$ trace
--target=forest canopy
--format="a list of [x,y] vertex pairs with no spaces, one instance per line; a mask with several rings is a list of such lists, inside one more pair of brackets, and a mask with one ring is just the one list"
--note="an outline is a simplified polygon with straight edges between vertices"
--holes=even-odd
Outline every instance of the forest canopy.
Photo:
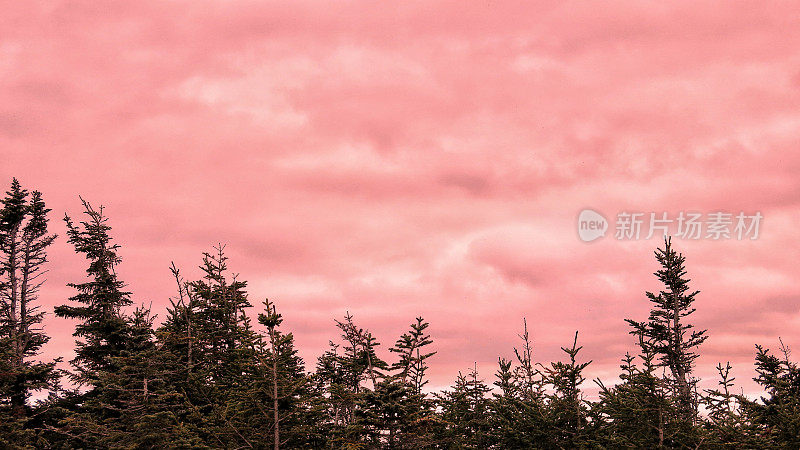
[[[560,361],[537,361],[526,321],[512,359],[499,357],[493,373],[478,373],[477,367],[454,375],[453,386],[435,393],[427,389],[429,362],[437,350],[424,317],[409,318],[408,328],[389,346],[386,361],[375,350],[383,344],[350,313],[333,322],[336,332],[327,350],[314,361],[304,361],[298,354],[292,331],[285,328],[278,304],[269,299],[251,299],[245,282],[230,272],[224,245],[201,254],[201,278],[188,280],[173,263],[174,293],[162,323],[155,324],[155,312],[137,301],[115,270],[122,262],[105,209],[81,198],[83,215],[65,218],[67,242],[85,259],[85,279],[68,284],[73,294],[69,298],[53,299],[55,316],[74,321],[75,356],[64,370],[61,359],[42,360],[42,347],[53,337],[41,326],[46,310],[38,295],[48,266],[47,249],[58,237],[50,232],[50,212],[40,191],[28,191],[15,178],[3,198],[0,213],[0,445],[4,448],[260,448],[430,449],[627,448],[800,448],[800,370],[785,345],[774,351],[754,342],[756,379],[766,394],[756,400],[737,393],[730,362],[716,366],[719,377],[716,389],[700,389],[695,366],[708,334],[691,323],[697,291],[688,278],[687,260],[667,237],[655,253],[659,291],[643,293],[651,308],[648,316],[629,318],[619,324],[628,328],[637,351],[620,356],[619,384],[609,385],[591,376],[591,362],[583,358],[579,331],[563,347]],[[599,388],[598,399],[587,399],[583,391],[589,382]]]

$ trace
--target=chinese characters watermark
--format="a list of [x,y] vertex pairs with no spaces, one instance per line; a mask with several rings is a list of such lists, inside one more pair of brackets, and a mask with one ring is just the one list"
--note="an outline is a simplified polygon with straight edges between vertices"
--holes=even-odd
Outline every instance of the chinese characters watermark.
[[[648,212],[622,211],[617,214],[614,226],[614,238],[618,240],[637,240],[670,235],[680,239],[691,240],[707,239],[712,240],[754,240],[758,238],[763,215],[757,211],[749,215],[743,211],[736,214],[720,211],[703,214],[698,212],[681,212],[672,216],[667,212]],[[587,242],[603,237],[611,226],[606,218],[600,213],[590,209],[585,209],[578,215],[578,234],[580,239]]]

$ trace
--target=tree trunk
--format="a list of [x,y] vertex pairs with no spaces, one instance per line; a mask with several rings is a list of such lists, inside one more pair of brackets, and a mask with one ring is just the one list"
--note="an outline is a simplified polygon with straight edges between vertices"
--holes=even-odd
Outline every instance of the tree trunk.
[[[12,333],[12,353],[11,364],[16,369],[20,369],[23,365],[24,349],[22,343],[22,333],[20,319],[20,289],[18,276],[19,262],[18,236],[19,230],[19,223],[9,231],[7,237],[9,244],[7,267],[9,284],[8,305],[8,316],[10,333]],[[24,380],[16,379],[13,384],[10,398],[12,410],[15,415],[20,417],[24,415],[25,405],[25,391]]]
[[659,426],[658,430],[659,440],[659,448],[663,448],[664,446],[664,427],[663,414],[663,410],[661,406],[659,406]]
[[673,354],[671,360],[671,368],[678,387],[678,400],[681,413],[684,419],[690,420],[691,414],[691,396],[686,373],[679,358],[682,352],[682,335],[680,331],[680,306],[678,302],[680,297],[678,293],[672,291],[673,311]]
[[272,372],[273,378],[272,382],[273,392],[274,439],[274,449],[279,450],[280,446],[280,426],[279,403],[278,378],[277,357],[275,330],[271,328],[269,331],[272,361]]
[[274,351],[274,345],[273,347],[273,397],[274,419],[275,428],[274,433],[274,449],[279,450],[280,446],[279,408],[278,401],[278,396],[277,363]]

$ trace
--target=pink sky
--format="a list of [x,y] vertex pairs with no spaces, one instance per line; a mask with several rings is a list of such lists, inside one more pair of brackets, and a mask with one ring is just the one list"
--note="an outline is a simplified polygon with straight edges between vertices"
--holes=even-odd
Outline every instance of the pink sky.
[[[750,389],[755,342],[775,349],[779,339],[800,350],[800,283],[797,272],[800,203],[800,8],[791,2],[571,2],[533,3],[467,2],[205,2],[201,1],[59,2],[4,1],[0,18],[0,179],[5,189],[14,175],[28,188],[41,190],[53,212],[52,229],[63,236],[52,246],[50,276],[41,298],[49,311],[73,293],[64,283],[82,280],[85,263],[67,246],[62,214],[79,214],[78,195],[106,207],[124,260],[120,271],[135,299],[161,312],[174,290],[168,267],[172,261],[195,277],[201,254],[217,242],[227,243],[232,269],[248,280],[254,305],[267,296],[276,301],[310,366],[336,332],[333,321],[348,310],[388,347],[418,314],[429,320],[438,355],[432,360],[432,386],[443,386],[474,362],[489,382],[499,356],[510,357],[525,316],[541,362],[553,360],[578,328],[590,377],[614,378],[621,355],[633,345],[623,318],[645,319],[649,308],[643,292],[658,289],[652,252],[659,240],[619,241],[610,236],[587,245],[577,238],[575,218],[587,206],[613,217],[618,211],[760,211],[765,217],[758,241],[675,241],[686,255],[693,287],[700,290],[694,322],[710,331],[697,372],[710,381],[716,361],[733,361],[738,382]],[[71,323],[47,317],[48,353],[69,355],[73,343]]]

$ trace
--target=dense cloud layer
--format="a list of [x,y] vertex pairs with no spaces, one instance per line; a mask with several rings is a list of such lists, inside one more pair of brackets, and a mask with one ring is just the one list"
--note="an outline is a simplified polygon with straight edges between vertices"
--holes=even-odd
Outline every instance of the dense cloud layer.
[[[291,2],[113,2],[6,2],[0,22],[0,182],[17,176],[26,187],[42,190],[56,218],[79,213],[77,195],[107,206],[124,261],[121,273],[138,300],[161,311],[172,292],[170,260],[196,276],[200,253],[219,241],[228,244],[232,268],[248,281],[254,304],[267,295],[278,303],[307,360],[315,358],[334,334],[333,319],[348,310],[388,346],[417,314],[429,319],[439,353],[433,361],[433,385],[442,386],[475,361],[489,380],[498,355],[508,356],[526,316],[542,360],[555,358],[577,328],[594,376],[614,377],[620,355],[632,348],[623,317],[646,318],[645,291],[658,289],[652,252],[659,241],[620,242],[610,237],[587,245],[576,238],[575,217],[588,206],[613,217],[618,211],[761,211],[765,218],[758,241],[678,241],[699,296],[695,321],[711,331],[698,372],[709,377],[717,360],[735,361],[739,382],[750,377],[754,343],[800,345],[800,287],[796,275],[800,153],[800,31],[797,8],[786,3],[651,2],[621,3],[555,2],[536,5],[451,2]],[[83,263],[60,238],[52,249],[49,281],[41,296],[49,308],[71,295],[64,283],[83,277]],[[49,317],[47,332],[61,335],[46,348],[58,355],[71,350],[70,324]],[[53,219],[53,228],[64,235],[64,224]]]

